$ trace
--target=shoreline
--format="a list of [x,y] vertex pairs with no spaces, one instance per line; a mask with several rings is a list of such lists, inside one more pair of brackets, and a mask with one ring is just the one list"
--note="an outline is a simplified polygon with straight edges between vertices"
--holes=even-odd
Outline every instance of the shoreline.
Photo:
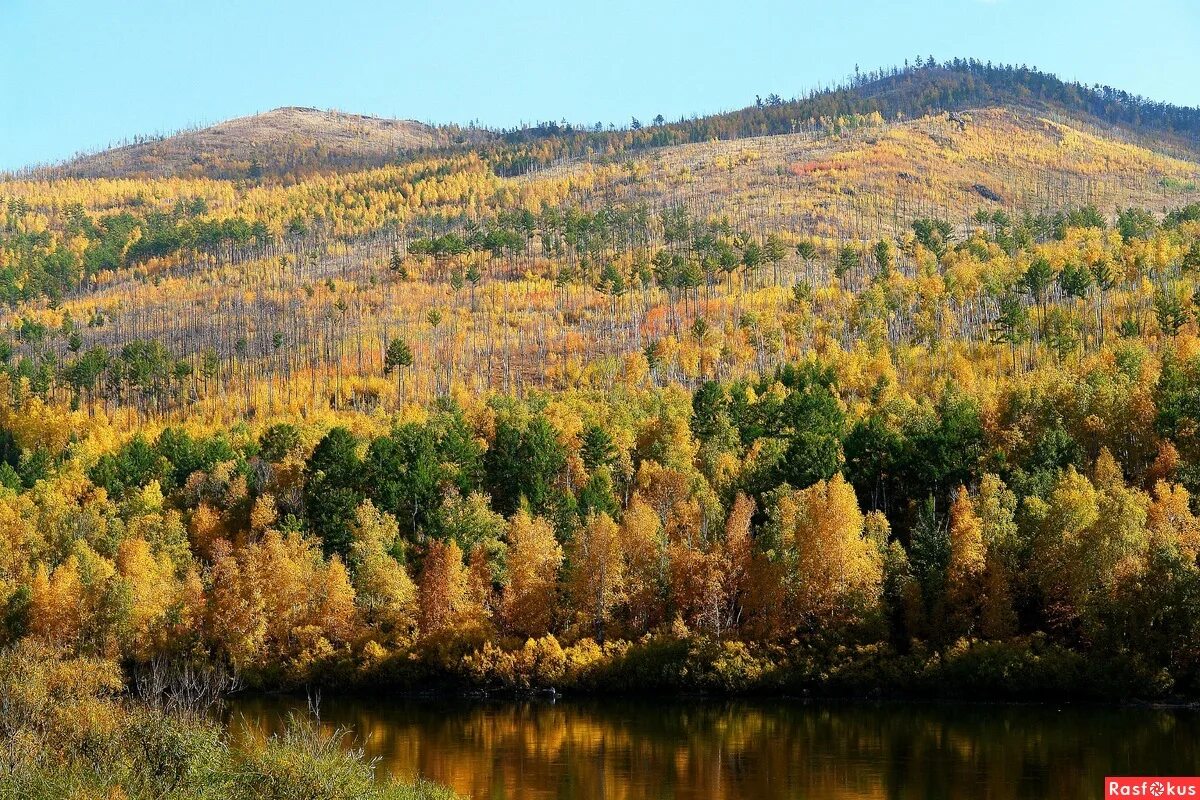
[[[1070,698],[1051,701],[1038,699],[937,697],[917,694],[897,694],[886,696],[873,693],[854,694],[774,692],[717,693],[711,692],[681,692],[665,693],[652,690],[632,690],[619,693],[597,691],[557,690],[522,691],[512,690],[455,690],[448,688],[417,690],[397,689],[393,687],[345,687],[313,686],[318,701],[395,701],[421,703],[503,704],[518,703],[558,704],[563,703],[577,704],[644,701],[653,698],[663,705],[681,705],[691,703],[741,703],[750,705],[777,702],[799,705],[892,705],[1031,708],[1048,709],[1059,707],[1124,710],[1200,711],[1200,700],[1137,700]],[[306,702],[312,698],[312,692],[296,689],[241,690],[224,698],[222,703],[227,707],[241,702],[291,700]]]

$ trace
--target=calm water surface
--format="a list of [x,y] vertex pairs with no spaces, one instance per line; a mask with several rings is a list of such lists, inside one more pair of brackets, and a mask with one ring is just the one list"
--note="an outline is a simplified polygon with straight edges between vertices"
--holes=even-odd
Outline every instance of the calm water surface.
[[[325,698],[321,705],[322,721],[331,727],[346,727],[367,754],[378,759],[380,770],[404,778],[421,776],[446,784],[476,800],[534,798],[657,800],[668,798],[805,798],[812,800],[848,798],[1097,798],[1105,775],[1183,775],[1200,773],[1200,715],[1197,711],[1080,707],[689,701],[656,700],[521,702]],[[232,725],[265,733],[278,730],[290,710],[304,710],[305,702],[293,699],[244,699],[234,705]]]

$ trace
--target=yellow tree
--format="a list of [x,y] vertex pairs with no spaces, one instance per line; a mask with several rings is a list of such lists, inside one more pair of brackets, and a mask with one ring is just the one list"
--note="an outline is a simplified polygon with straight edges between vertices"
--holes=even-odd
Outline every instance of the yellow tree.
[[755,506],[754,501],[740,491],[735,499],[726,522],[725,537],[723,544],[724,568],[724,592],[725,606],[723,628],[734,628],[740,624],[747,595],[751,588],[750,583],[754,554],[751,526]]
[[116,569],[113,563],[89,546],[86,541],[81,540],[75,543],[72,554],[79,578],[80,594],[79,612],[82,620],[81,646],[91,652],[108,657],[119,656],[120,634],[126,629],[130,619],[129,604],[112,602],[120,590]]
[[1122,577],[1138,573],[1144,566],[1149,534],[1146,529],[1148,498],[1138,490],[1125,486],[1120,470],[1106,449],[1097,460],[1094,483],[1071,467],[1062,474],[1045,502],[1035,499],[1029,502],[1030,516],[1039,522],[1034,551],[1034,570],[1047,602],[1048,619],[1053,625],[1068,626],[1078,621],[1092,601],[1108,594]]
[[274,496],[269,493],[265,493],[256,498],[251,509],[249,520],[250,524],[250,530],[256,534],[260,534],[270,528],[276,523],[278,515]]
[[980,521],[986,553],[985,573],[980,625],[982,634],[988,638],[1000,639],[1015,633],[1017,622],[1013,599],[1013,587],[1018,564],[1018,531],[1015,519],[1017,502],[1015,494],[1009,490],[998,476],[988,473],[982,477],[975,503],[975,511]]
[[272,654],[281,655],[291,654],[296,643],[293,633],[297,628],[309,625],[312,606],[319,601],[315,596],[319,586],[316,564],[319,557],[315,550],[297,534],[291,533],[286,536],[278,531],[271,530],[266,532],[260,541],[244,548],[240,553],[244,579],[255,587],[260,594],[265,613],[267,647]]
[[853,489],[838,473],[829,481],[820,481],[807,489],[798,491],[786,487],[777,492],[769,523],[772,537],[783,549],[789,569],[790,592],[794,611],[800,619],[811,625],[828,625],[854,621],[878,602],[882,577],[882,555],[865,534],[865,521]]
[[623,555],[625,583],[624,601],[626,622],[631,636],[644,632],[663,620],[664,612],[664,591],[667,581],[667,545],[665,533],[658,513],[644,500],[639,492],[635,492],[630,500],[619,529],[619,548]]
[[557,576],[563,562],[563,552],[549,523],[540,517],[532,517],[523,510],[513,515],[508,524],[508,583],[504,593],[501,615],[505,625],[514,633],[528,637],[537,637],[551,630],[557,603]]
[[117,570],[128,588],[130,600],[130,634],[134,657],[141,659],[149,659],[165,637],[168,612],[176,605],[180,588],[175,578],[175,567],[168,558],[155,558],[145,540],[137,538],[123,540],[118,549],[116,564]]
[[40,557],[42,549],[41,534],[36,524],[36,513],[29,493],[17,494],[7,489],[0,489],[0,583],[6,580],[14,581],[22,577],[31,558]]
[[1152,500],[1148,510],[1148,527],[1153,541],[1157,546],[1177,548],[1182,555],[1190,561],[1194,561],[1200,551],[1200,519],[1191,511],[1189,494],[1184,487],[1160,481],[1154,487]]
[[795,619],[789,614],[788,601],[788,590],[789,578],[787,566],[782,559],[773,557],[773,553],[756,552],[752,556],[746,578],[746,591],[741,603],[740,633],[744,637],[763,640],[774,639],[795,631]]
[[1100,517],[1095,537],[1087,553],[1094,558],[1091,565],[1098,583],[1107,591],[1116,580],[1141,573],[1145,569],[1150,536],[1147,526],[1150,498],[1141,490],[1126,485],[1121,468],[1106,447],[1101,449],[1095,468],[1095,483],[1100,492]]
[[604,512],[591,517],[586,524],[577,530],[572,543],[570,593],[575,611],[580,621],[589,627],[597,640],[603,641],[605,629],[611,620],[614,609],[624,600],[626,586],[625,571],[620,544],[620,532],[616,523]]
[[354,522],[349,526],[353,542],[352,548],[356,546],[361,554],[372,551],[389,552],[395,543],[399,534],[399,523],[392,514],[380,510],[369,500],[365,500],[356,508]]
[[669,546],[669,584],[672,603],[677,613],[690,628],[704,631],[716,636],[720,635],[726,611],[725,576],[720,553],[707,552],[684,542],[675,542]]
[[220,513],[217,509],[205,502],[201,502],[192,512],[189,522],[189,535],[193,551],[202,556],[213,558],[213,551],[217,542],[222,540],[224,536],[224,531]]
[[168,616],[170,622],[167,633],[167,637],[172,646],[180,650],[185,650],[198,643],[204,631],[204,623],[207,606],[207,599],[204,585],[199,572],[195,567],[190,567],[181,580],[172,609]]
[[468,575],[463,563],[463,554],[457,543],[452,540],[447,541],[433,540],[428,546],[419,583],[420,631],[423,636],[430,636],[451,630],[464,622],[462,618],[468,606]]
[[1091,580],[1085,565],[1085,550],[1090,546],[1093,530],[1100,519],[1099,494],[1090,480],[1069,466],[1056,482],[1047,499],[1032,498],[1027,504],[1032,518],[1039,522],[1032,564],[1040,587],[1047,600],[1047,615],[1052,624],[1067,624],[1075,618]]
[[324,631],[327,639],[334,644],[350,642],[354,635],[357,621],[356,616],[355,591],[351,584],[349,574],[340,558],[335,555],[330,560],[319,576],[318,590],[319,596],[316,604],[317,616],[314,623]]
[[948,639],[971,633],[975,627],[983,601],[983,577],[986,561],[986,551],[981,520],[975,511],[973,503],[965,487],[960,486],[950,507],[949,534],[949,556],[946,575],[946,633]]
[[73,645],[78,642],[83,626],[81,611],[83,604],[83,589],[79,574],[77,557],[72,555],[50,573],[44,564],[37,564],[31,588],[29,614],[29,633],[48,643],[58,645]]
[[364,554],[352,553],[357,559],[354,574],[355,599],[364,621],[380,644],[402,644],[409,641],[416,626],[417,614],[417,591],[414,583],[402,565],[389,555],[376,550],[370,550]]
[[226,656],[234,669],[239,671],[255,665],[261,656],[267,631],[265,608],[261,592],[255,581],[246,579],[241,565],[225,542],[217,547],[212,568],[210,588],[208,594],[208,630],[216,648]]
[[351,527],[352,542],[350,554],[356,603],[365,623],[379,644],[403,644],[409,642],[415,630],[418,610],[416,586],[403,566],[391,554],[399,533],[398,523],[391,514],[378,510],[368,499],[356,509],[355,520]]
[[467,581],[467,593],[468,613],[481,622],[491,617],[496,604],[493,571],[486,547],[482,544],[476,544],[471,550],[468,556]]

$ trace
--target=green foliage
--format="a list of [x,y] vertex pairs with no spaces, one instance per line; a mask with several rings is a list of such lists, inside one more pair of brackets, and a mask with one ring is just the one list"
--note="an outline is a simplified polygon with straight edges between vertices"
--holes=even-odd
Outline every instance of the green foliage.
[[1124,240],[1128,242],[1134,239],[1148,239],[1158,225],[1156,218],[1149,210],[1138,208],[1129,208],[1118,211],[1117,228]]
[[1091,271],[1085,267],[1074,263],[1067,263],[1059,275],[1059,282],[1064,293],[1068,296],[1076,298],[1084,298],[1093,284],[1093,276]]
[[196,471],[211,471],[214,466],[221,462],[237,462],[242,459],[225,436],[219,435],[197,441],[185,431],[179,428],[167,428],[158,437],[154,449],[172,465],[172,470],[163,487],[166,492],[173,488],[183,486],[189,476]]
[[352,539],[349,527],[356,509],[363,499],[360,488],[363,477],[363,464],[357,453],[358,441],[349,430],[339,427],[331,430],[318,444],[306,465],[305,503],[310,523],[322,542],[326,553],[336,553],[344,557],[348,554]]
[[174,473],[170,460],[150,444],[143,435],[138,433],[116,453],[103,455],[88,472],[89,480],[106,490],[110,497],[121,498],[127,490],[139,488],[154,480],[167,484]]
[[534,513],[544,514],[550,511],[555,500],[554,488],[565,465],[565,452],[548,421],[540,415],[526,421],[507,419],[498,421],[494,443],[484,456],[486,483],[498,510],[509,515],[525,502]]
[[946,521],[938,512],[934,500],[931,496],[920,507],[912,530],[908,549],[913,575],[920,588],[927,619],[936,621],[940,615],[943,601],[947,566],[950,558],[950,540]]
[[583,432],[580,448],[580,455],[587,470],[593,471],[599,468],[610,465],[618,455],[617,450],[611,436],[601,427],[597,425],[589,425]]
[[392,340],[388,345],[385,357],[385,371],[389,373],[400,368],[407,367],[411,367],[413,363],[413,354],[411,349],[407,343],[402,340],[397,338]]
[[458,415],[444,414],[432,424],[409,423],[395,428],[388,436],[376,438],[368,448],[365,464],[365,490],[378,506],[394,514],[410,537],[432,521],[434,512],[441,502],[443,487],[452,486],[460,493],[468,494],[478,487],[480,454],[477,447]]
[[913,221],[912,228],[917,241],[933,252],[939,258],[943,257],[954,238],[954,225],[944,220],[938,220],[926,218],[921,218]]
[[259,456],[268,462],[276,463],[281,461],[296,449],[300,441],[300,433],[294,425],[287,423],[277,423],[266,429],[259,439]]

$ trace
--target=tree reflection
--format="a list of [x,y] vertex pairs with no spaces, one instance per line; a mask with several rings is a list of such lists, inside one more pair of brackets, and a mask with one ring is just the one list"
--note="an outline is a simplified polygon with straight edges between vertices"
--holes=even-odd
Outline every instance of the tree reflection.
[[[380,769],[404,778],[420,775],[446,784],[473,798],[696,798],[986,798],[1095,797],[1106,774],[1192,774],[1200,760],[1200,714],[1175,710],[882,704],[807,704],[795,702],[670,702],[646,701],[530,702],[377,701],[356,699],[326,702],[323,723],[352,730],[356,743],[379,760]],[[304,705],[295,701],[258,699],[239,702],[234,713],[257,736],[278,730],[286,711]]]

